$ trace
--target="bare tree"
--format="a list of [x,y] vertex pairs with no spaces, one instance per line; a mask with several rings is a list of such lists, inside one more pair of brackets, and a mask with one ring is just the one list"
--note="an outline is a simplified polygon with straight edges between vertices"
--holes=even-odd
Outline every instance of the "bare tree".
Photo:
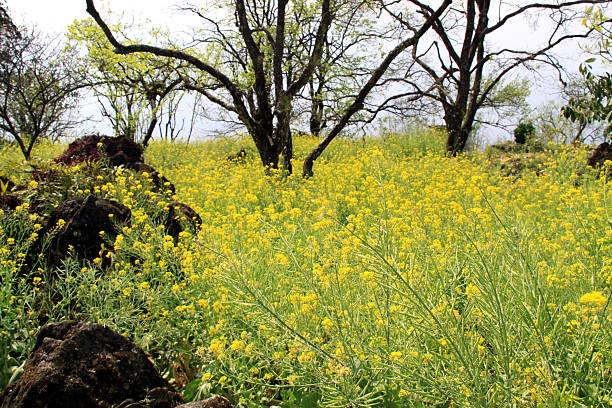
[[[340,133],[349,122],[352,116],[363,108],[366,99],[368,95],[379,82],[387,70],[396,58],[408,48],[416,46],[420,40],[451,4],[451,0],[446,0],[436,9],[422,5],[419,1],[409,0],[409,2],[418,4],[421,8],[417,12],[423,17],[412,23],[404,22],[405,27],[411,35],[401,41],[392,49],[387,54],[377,67],[373,71],[368,80],[331,130],[309,154],[304,161],[302,172],[303,177],[311,177],[313,173],[313,168],[314,162],[323,152],[327,147]],[[402,14],[394,14],[388,7],[383,4],[383,8],[387,9],[395,18],[402,18]]]
[[[519,67],[534,68],[538,63],[552,67],[561,74],[563,68],[552,52],[559,46],[571,40],[587,38],[593,30],[574,29],[572,24],[584,17],[584,7],[590,4],[607,3],[603,0],[574,0],[568,1],[515,3],[487,0],[467,0],[448,9],[433,25],[433,36],[426,41],[422,41],[412,47],[412,65],[407,69],[411,72],[404,83],[407,90],[401,95],[409,100],[431,99],[441,107],[448,136],[447,149],[452,156],[463,150],[481,109],[496,105],[496,91],[503,90],[504,80]],[[502,46],[494,47],[492,39],[504,29],[519,23],[532,13],[537,13],[540,19],[546,19],[547,23],[540,25],[543,37],[534,39],[516,49]],[[421,12],[432,12],[429,6],[416,0],[407,0],[420,8]],[[395,17],[409,28],[411,23],[397,13]]]
[[[103,30],[118,54],[146,52],[187,62],[200,71],[209,75],[218,89],[223,89],[230,97],[229,101],[211,92],[209,86],[203,87],[196,83],[187,84],[190,89],[200,92],[212,102],[237,115],[240,121],[245,125],[257,148],[265,169],[279,168],[279,158],[283,156],[283,165],[287,172],[292,172],[291,161],[293,149],[290,131],[291,107],[295,97],[307,83],[321,57],[322,49],[327,32],[333,18],[329,0],[322,0],[320,11],[320,21],[317,28],[315,46],[306,66],[296,74],[291,82],[286,82],[282,72],[286,49],[285,28],[288,0],[280,0],[274,5],[264,0],[247,3],[243,0],[235,0],[235,15],[238,32],[246,50],[242,62],[251,67],[253,75],[251,87],[245,89],[216,67],[191,54],[178,50],[138,44],[124,45],[119,42],[97,11],[92,0],[87,0],[87,11]],[[267,75],[266,63],[271,65],[272,76]],[[266,58],[266,51],[271,52],[271,58]]]
[[39,138],[50,137],[55,138],[65,135],[66,131],[77,123],[70,115],[76,109],[79,92],[85,85],[84,79],[73,70],[75,56],[64,52],[59,41],[42,35],[33,30],[22,31],[20,36],[11,42],[11,58],[0,63],[0,131],[18,144],[26,160],[29,160],[33,146]]
[[[167,101],[175,93],[181,92],[178,86],[182,84],[180,69],[185,64],[170,58],[164,58],[146,54],[124,55],[115,54],[101,29],[91,19],[74,22],[69,28],[69,44],[71,48],[82,53],[80,69],[89,79],[94,94],[98,100],[102,115],[109,121],[117,135],[122,135],[147,146],[157,126],[162,111],[167,115],[175,115],[177,110],[170,110]],[[116,23],[113,28],[117,35],[125,39],[124,31],[129,28]],[[157,28],[147,35],[159,39],[165,38],[165,34]],[[144,30],[140,27],[129,26],[132,28]]]
[[[190,83],[185,86],[201,93],[214,103],[235,114],[246,127],[256,146],[265,169],[278,168],[281,155],[285,171],[291,173],[293,149],[290,128],[293,104],[296,97],[308,83],[321,59],[328,31],[334,19],[335,9],[330,8],[330,0],[322,0],[315,26],[314,43],[311,53],[302,67],[297,67],[288,60],[286,26],[289,2],[285,0],[274,2],[266,0],[234,0],[235,21],[243,47],[235,52],[235,63],[249,67],[251,74],[247,79],[248,86],[241,86],[224,73],[221,68],[183,51],[140,44],[125,45],[119,42],[94,6],[93,0],[86,0],[87,10],[104,32],[118,54],[145,52],[185,61],[209,77],[212,83]],[[420,11],[424,18],[423,23],[410,31],[410,37],[403,40],[386,55],[336,124],[316,148],[307,156],[303,169],[303,176],[311,175],[314,161],[349,122],[350,118],[362,108],[365,99],[397,55],[418,41],[431,26],[432,22],[450,5],[451,0],[445,0],[437,10]],[[225,92],[229,96],[228,100],[211,91],[211,87]],[[286,80],[291,69],[297,69],[290,75],[291,81]],[[211,25],[217,22],[209,18]]]
[[[298,103],[295,112],[300,124],[305,122],[310,135],[319,136],[322,130],[339,119],[347,105],[352,101],[372,73],[380,59],[381,50],[401,38],[401,31],[388,19],[381,18],[381,8],[374,2],[359,0],[343,0],[335,3],[338,10],[337,15],[328,33],[321,58],[307,86],[300,95],[300,100],[304,103]],[[295,54],[295,60],[299,61],[311,53],[314,42],[310,26],[304,22],[305,18],[296,15],[293,20],[299,23],[297,33],[293,36],[290,51]],[[351,122],[355,122],[355,116]]]
[[[194,129],[194,124],[198,115],[198,109],[201,104],[202,95],[197,94],[193,95],[183,92],[172,92],[160,107],[158,111],[159,120],[157,126],[160,134],[163,140],[173,142],[182,136],[187,144],[191,139]],[[177,112],[187,113],[187,110],[183,110],[186,105],[190,107],[190,115],[179,119]],[[185,137],[182,132],[186,133]],[[190,96],[193,98],[186,98]]]

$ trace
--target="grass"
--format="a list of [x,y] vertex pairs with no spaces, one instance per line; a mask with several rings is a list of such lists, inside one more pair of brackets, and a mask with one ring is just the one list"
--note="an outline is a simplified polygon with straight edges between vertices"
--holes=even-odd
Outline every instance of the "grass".
[[[102,174],[96,194],[118,200],[133,208],[133,222],[114,243],[113,266],[102,272],[97,261],[86,265],[69,258],[48,287],[45,271],[21,271],[21,263],[38,220],[21,211],[0,217],[1,323],[0,379],[4,385],[26,357],[41,319],[73,318],[102,323],[128,335],[152,355],[160,368],[191,400],[221,393],[240,406],[326,407],[575,406],[609,406],[612,400],[610,291],[612,276],[610,204],[606,181],[583,168],[585,152],[563,148],[540,152],[537,166],[523,166],[519,177],[506,177],[487,156],[445,158],[436,137],[417,133],[356,141],[338,141],[316,162],[312,179],[265,177],[253,148],[245,141],[216,141],[189,145],[156,143],[147,150],[146,160],[177,185],[177,199],[194,207],[204,221],[198,234],[185,232],[176,244],[155,221],[151,211],[166,205],[164,197],[151,197],[144,179],[124,170]],[[224,159],[244,146],[249,154],[245,164],[229,163]],[[314,141],[298,139],[296,164]]]

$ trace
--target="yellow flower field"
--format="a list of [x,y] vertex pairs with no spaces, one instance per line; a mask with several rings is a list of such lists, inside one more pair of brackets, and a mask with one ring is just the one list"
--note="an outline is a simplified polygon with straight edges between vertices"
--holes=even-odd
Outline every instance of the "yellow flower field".
[[[177,186],[176,199],[193,207],[204,221],[198,233],[184,232],[176,243],[150,215],[152,207],[164,208],[168,200],[150,193],[146,178],[121,169],[92,188],[96,194],[121,201],[132,209],[132,225],[115,239],[110,271],[101,272],[100,262],[84,265],[68,260],[57,284],[64,300],[46,307],[50,319],[75,318],[102,323],[129,335],[151,355],[189,399],[222,393],[239,406],[327,407],[600,406],[612,405],[612,352],[610,296],[612,281],[612,211],[606,179],[587,172],[577,175],[574,170],[587,153],[567,148],[541,153],[543,163],[537,171],[527,170],[519,177],[503,177],[480,155],[450,158],[397,134],[382,140],[338,141],[315,165],[313,178],[265,176],[258,158],[248,141],[225,141],[178,144],[153,143],[145,159]],[[41,283],[23,281],[1,297],[3,343],[31,344],[37,324],[33,300]],[[0,260],[4,278],[19,268],[22,243],[0,238]],[[244,147],[250,152],[245,164],[228,162],[226,157]],[[296,165],[313,140],[298,139]],[[23,230],[32,233],[34,223],[21,211]],[[0,236],[7,233],[13,219],[3,219]]]

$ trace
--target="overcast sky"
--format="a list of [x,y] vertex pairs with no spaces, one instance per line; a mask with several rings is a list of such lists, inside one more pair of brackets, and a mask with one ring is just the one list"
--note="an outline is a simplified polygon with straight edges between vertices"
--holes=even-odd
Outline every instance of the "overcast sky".
[[[8,7],[17,23],[35,23],[45,31],[61,32],[76,19],[82,19],[87,17],[85,0],[5,0]],[[159,21],[162,15],[166,21],[175,14],[175,7],[176,1],[172,0],[108,0],[106,1],[96,1],[96,6],[100,11],[104,5],[108,6],[117,14],[123,12],[128,16],[138,16]]]
[[[16,24],[29,26],[34,23],[42,31],[58,34],[63,34],[68,26],[78,19],[84,19],[89,17],[85,10],[86,6],[85,0],[4,0],[7,6],[11,16]],[[152,23],[162,26],[172,25],[182,30],[189,24],[189,13],[177,11],[175,6],[180,0],[96,0],[95,5],[103,16],[107,15],[106,10],[110,9],[116,17],[123,14],[121,21],[143,21],[149,18]],[[82,114],[93,119],[87,122],[79,132],[85,133],[96,132],[111,134],[112,130],[106,122],[101,120],[99,113],[99,106],[93,97],[82,102],[81,109]],[[196,131],[200,133],[208,133],[214,126],[211,122],[200,120],[196,126]]]
[[[12,17],[17,24],[30,25],[34,23],[43,31],[58,33],[63,33],[70,24],[76,19],[82,19],[87,17],[85,0],[5,0]],[[190,19],[190,14],[176,10],[178,4],[186,0],[96,0],[96,6],[103,16],[109,13],[103,9],[110,9],[116,17],[123,14],[122,21],[142,21],[149,18],[152,23],[161,26],[166,26],[172,31],[189,31],[189,27],[195,21]],[[510,29],[502,34],[502,38],[498,39],[504,43],[508,41],[520,48],[533,41],[537,36],[537,24],[529,23],[524,21],[508,27]],[[530,98],[531,105],[536,105],[556,97],[550,93],[556,82],[555,78],[539,78],[533,81],[535,87]],[[568,45],[557,50],[564,54],[563,63],[573,71],[576,71],[579,63],[585,59],[576,44]],[[215,0],[193,0],[199,4],[215,4]]]

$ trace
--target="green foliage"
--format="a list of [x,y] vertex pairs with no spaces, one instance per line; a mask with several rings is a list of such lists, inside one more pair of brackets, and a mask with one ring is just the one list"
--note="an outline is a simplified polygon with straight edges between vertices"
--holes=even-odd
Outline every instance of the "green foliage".
[[528,122],[529,123],[521,123],[515,128],[514,132],[515,142],[518,144],[522,145],[526,144],[528,140],[532,139],[535,135],[535,128],[532,123]]
[[33,346],[37,324],[35,317],[32,313],[41,286],[44,282],[43,265],[39,264],[24,266],[26,259],[35,259],[38,254],[33,252],[39,239],[38,235],[44,221],[27,213],[28,207],[23,205],[13,215],[0,210],[0,241],[4,243],[0,251],[0,388],[3,388],[18,377],[26,356]]
[[604,138],[609,138],[612,131],[612,74],[608,73],[600,75],[593,74],[592,67],[589,63],[595,61],[591,59],[580,66],[580,71],[585,80],[588,93],[583,97],[572,99],[563,109],[564,116],[574,122],[585,124],[601,121],[608,124],[604,132]]
[[[527,99],[531,92],[531,82],[526,78],[518,78],[506,81],[502,80],[496,85],[487,97],[486,102],[483,107],[495,109],[501,119],[508,117],[512,117],[517,115],[524,114],[528,107]],[[483,83],[483,88],[488,87],[494,78],[487,78]]]
[[588,149],[581,147],[574,147],[562,144],[546,143],[535,141],[525,145],[509,142],[489,146],[485,153],[488,161],[494,170],[503,176],[517,180],[521,178],[529,178],[542,175],[545,170],[553,177],[562,180],[570,180],[578,186],[594,178],[596,174],[585,164],[590,153]]
[[441,155],[445,153],[446,131],[444,126],[429,126],[425,128],[421,128],[417,123],[399,121],[391,119],[386,121],[380,132],[380,138],[384,146],[395,152],[401,157],[418,155],[437,154]]
[[[550,101],[534,108],[533,113],[530,118],[536,129],[537,140],[546,143],[552,143],[567,144],[579,142],[584,143],[591,143],[599,140],[603,131],[599,123],[585,124],[581,124],[577,122],[573,122],[564,116],[562,112],[563,105],[556,101]],[[574,90],[581,92],[584,88],[580,83],[574,82],[571,85]]]
[[[117,136],[122,135],[136,141],[147,143],[151,137],[151,126],[154,127],[162,113],[173,118],[183,96],[183,92],[178,92],[177,88],[181,81],[181,68],[185,65],[178,62],[144,53],[123,55],[117,54],[95,21],[88,19],[74,22],[68,29],[68,50],[77,50],[86,56],[81,60],[79,69],[87,76],[100,105],[102,115],[112,126]],[[165,41],[167,35],[162,29],[128,26],[116,24],[111,27],[119,36],[129,29],[132,35],[136,35],[135,30],[140,30],[141,34],[160,42]]]
[[586,27],[595,30],[597,40],[596,49],[589,50],[593,56],[580,65],[579,70],[584,79],[586,87],[586,92],[583,96],[572,98],[563,109],[564,116],[572,121],[584,125],[596,122],[603,122],[606,126],[603,136],[607,140],[612,133],[612,76],[608,71],[601,74],[594,73],[593,65],[599,58],[605,66],[612,63],[611,45],[612,33],[612,20],[604,14],[604,10],[600,8],[588,7],[583,23]]

